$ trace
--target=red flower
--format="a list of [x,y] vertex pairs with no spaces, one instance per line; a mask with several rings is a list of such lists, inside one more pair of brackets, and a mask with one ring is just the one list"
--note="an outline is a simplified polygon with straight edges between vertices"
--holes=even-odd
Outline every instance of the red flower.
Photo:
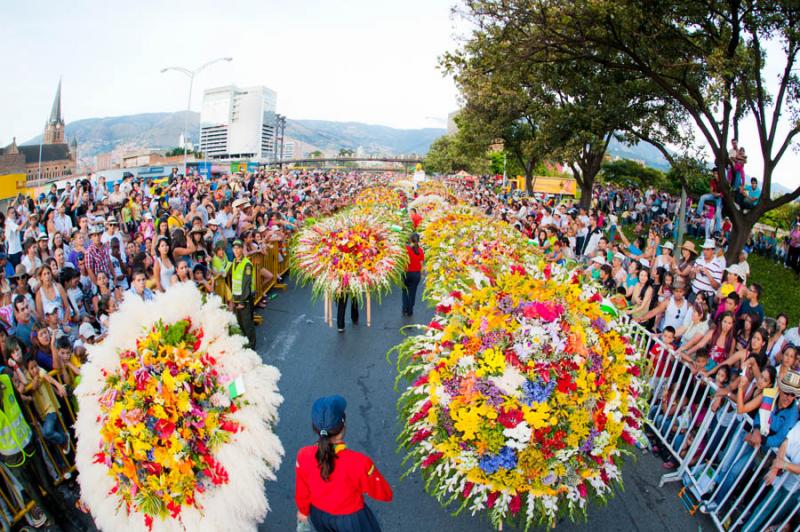
[[595,293],[590,297],[589,302],[595,303],[593,302],[598,302],[602,301],[602,298],[599,293]]
[[414,434],[411,439],[411,443],[418,443],[424,440],[429,437],[432,433],[432,431],[427,429],[421,429]]
[[493,508],[499,496],[499,492],[495,491],[494,491],[489,494],[487,501],[487,508],[491,509],[492,508]]
[[517,409],[507,410],[503,409],[498,415],[498,422],[502,424],[505,428],[513,428],[520,424],[524,418],[522,411]]
[[176,429],[176,425],[173,423],[165,419],[160,419],[155,423],[154,428],[155,432],[157,433],[162,440],[167,440]]
[[551,267],[551,263],[548,263],[545,268],[543,272],[546,279],[548,280],[550,279],[552,274]]
[[521,506],[522,502],[521,497],[516,493],[512,498],[509,504],[509,509],[512,515],[516,515],[521,510]]
[[627,444],[631,445],[635,445],[636,441],[629,433],[623,430],[621,436],[622,440],[626,442]]
[[566,394],[577,390],[577,384],[573,383],[570,374],[562,374],[559,378],[557,382],[557,389],[562,393]]
[[105,455],[103,452],[99,452],[94,455],[94,458],[93,463],[105,463]]
[[441,331],[443,330],[443,326],[437,321],[435,320],[431,320],[431,322],[427,325],[431,328]]
[[516,273],[522,276],[526,276],[527,272],[525,268],[521,266],[517,265],[512,265],[510,269],[512,274]]
[[157,476],[161,474],[162,468],[160,464],[153,462],[144,462],[142,466],[148,474]]
[[431,401],[426,401],[420,410],[412,416],[409,420],[409,424],[413,424],[424,418],[428,413],[432,405]]
[[640,376],[641,372],[639,367],[634,365],[628,368],[627,373],[628,373],[635,376]]
[[442,314],[446,314],[450,313],[451,309],[451,305],[445,305],[441,304],[436,306],[435,311],[438,313]]
[[436,463],[442,458],[443,454],[442,452],[437,452],[428,456],[422,463],[422,468],[426,468]]
[[582,498],[587,498],[587,489],[585,484],[583,483],[582,483],[577,486],[577,488]]
[[181,506],[177,504],[173,501],[170,501],[167,505],[167,509],[169,510],[170,514],[173,519],[177,517],[180,514],[181,510]]
[[412,385],[412,387],[416,387],[421,386],[428,383],[429,379],[429,375],[425,374],[427,375],[422,376],[415,381]]
[[153,519],[152,516],[146,514],[144,517],[145,523],[146,526],[148,530],[152,530],[153,523]]
[[464,487],[462,492],[462,496],[465,498],[469,497],[474,486],[474,483],[470,482],[467,482]]
[[450,294],[450,296],[454,297],[456,299],[462,300],[462,295],[460,291],[452,291]]

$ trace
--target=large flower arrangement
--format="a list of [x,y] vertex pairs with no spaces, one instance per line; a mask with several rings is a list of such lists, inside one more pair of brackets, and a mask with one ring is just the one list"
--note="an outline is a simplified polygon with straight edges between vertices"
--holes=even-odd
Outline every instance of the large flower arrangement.
[[263,480],[273,478],[284,451],[272,430],[282,398],[277,391],[278,370],[262,364],[255,352],[244,348],[244,338],[227,332],[236,322],[216,295],[204,296],[190,283],[181,283],[149,303],[130,296],[112,317],[108,337],[100,344],[89,348],[90,361],[82,367],[82,381],[76,391],[80,406],[76,428],[78,443],[76,458],[83,498],[100,528],[108,530],[154,528],[162,530],[201,529],[254,529],[269,509],[263,491]]
[[413,382],[398,403],[405,426],[400,438],[415,468],[423,469],[429,489],[443,504],[459,500],[459,509],[486,510],[495,527],[506,521],[554,526],[558,517],[585,514],[587,498],[609,496],[614,482],[620,480],[619,461],[625,449],[640,437],[639,373],[640,355],[630,346],[621,332],[621,326],[600,311],[599,297],[575,278],[569,281],[550,279],[546,271],[535,278],[518,265],[510,272],[498,276],[468,292],[451,294],[436,310],[440,313],[425,335],[410,338],[399,347],[399,374]]
[[386,186],[376,186],[362,189],[357,195],[355,201],[356,205],[371,204],[378,204],[397,209],[403,208],[407,202],[406,195],[400,190]]
[[420,196],[413,200],[408,206],[409,209],[414,208],[422,217],[430,216],[433,212],[445,210],[445,209],[450,208],[445,199],[438,195],[430,194],[428,195]]
[[504,222],[489,219],[482,215],[456,211],[439,216],[426,225],[421,238],[427,253],[425,268],[428,275],[424,293],[425,298],[435,303],[454,290],[463,290],[473,286],[476,281],[506,271],[514,264],[538,262],[535,249],[528,245],[520,233]]
[[321,221],[301,231],[294,244],[291,265],[301,283],[311,282],[314,295],[325,294],[334,297],[344,294],[361,299],[364,293],[384,293],[402,277],[408,258],[405,250],[402,232],[393,231],[390,225],[378,218],[354,210]]
[[434,194],[442,196],[446,196],[448,193],[448,188],[443,182],[434,180],[425,180],[427,181],[420,182],[417,187],[417,191],[419,195],[427,195]]

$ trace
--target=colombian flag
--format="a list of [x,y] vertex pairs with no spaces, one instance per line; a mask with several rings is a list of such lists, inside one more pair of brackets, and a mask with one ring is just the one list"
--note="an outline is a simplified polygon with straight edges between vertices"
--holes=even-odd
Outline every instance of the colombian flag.
[[769,430],[772,410],[778,393],[778,387],[768,388],[763,390],[762,401],[759,410],[760,431],[763,436],[769,434]]

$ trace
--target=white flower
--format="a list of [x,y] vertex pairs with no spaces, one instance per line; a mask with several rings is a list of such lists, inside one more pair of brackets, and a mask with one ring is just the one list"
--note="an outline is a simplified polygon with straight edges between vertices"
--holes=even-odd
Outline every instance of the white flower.
[[489,380],[505,394],[511,396],[515,396],[522,385],[526,382],[526,378],[515,366],[508,365],[501,376],[490,377]]
[[218,407],[227,408],[230,404],[230,398],[225,394],[218,392],[210,396],[210,401],[213,406]]
[[532,434],[532,430],[528,424],[523,421],[513,428],[508,428],[504,429],[503,434],[510,440],[505,444],[512,449],[520,450],[525,449],[528,445]]

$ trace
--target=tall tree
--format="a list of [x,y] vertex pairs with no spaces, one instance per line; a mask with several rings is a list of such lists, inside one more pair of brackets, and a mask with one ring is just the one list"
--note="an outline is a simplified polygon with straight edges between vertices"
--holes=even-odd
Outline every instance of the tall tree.
[[[532,61],[571,63],[590,61],[608,69],[638,74],[651,81],[662,98],[682,107],[712,152],[725,208],[731,217],[734,229],[727,254],[730,261],[737,256],[757,220],[766,213],[799,197],[800,186],[788,193],[772,198],[773,173],[800,130],[800,84],[795,67],[800,46],[800,3],[795,0],[678,0],[655,2],[632,0],[580,0],[569,2],[554,0],[466,0],[466,13],[482,31],[504,35],[507,45],[515,50],[518,65]],[[725,176],[729,165],[728,147],[744,118],[752,119],[758,138],[758,152],[763,162],[760,201],[751,209],[741,209]],[[777,76],[767,76],[767,46],[773,50],[769,58],[777,67]]]
[[506,69],[501,61],[506,52],[503,43],[485,38],[477,33],[475,37],[458,50],[444,55],[441,64],[446,73],[453,75],[465,103],[455,120],[467,144],[488,148],[490,144],[502,144],[504,150],[524,172],[527,193],[532,194],[534,169],[552,151],[545,122],[550,118],[548,112],[554,101],[554,95],[546,90],[536,72],[524,69]]

